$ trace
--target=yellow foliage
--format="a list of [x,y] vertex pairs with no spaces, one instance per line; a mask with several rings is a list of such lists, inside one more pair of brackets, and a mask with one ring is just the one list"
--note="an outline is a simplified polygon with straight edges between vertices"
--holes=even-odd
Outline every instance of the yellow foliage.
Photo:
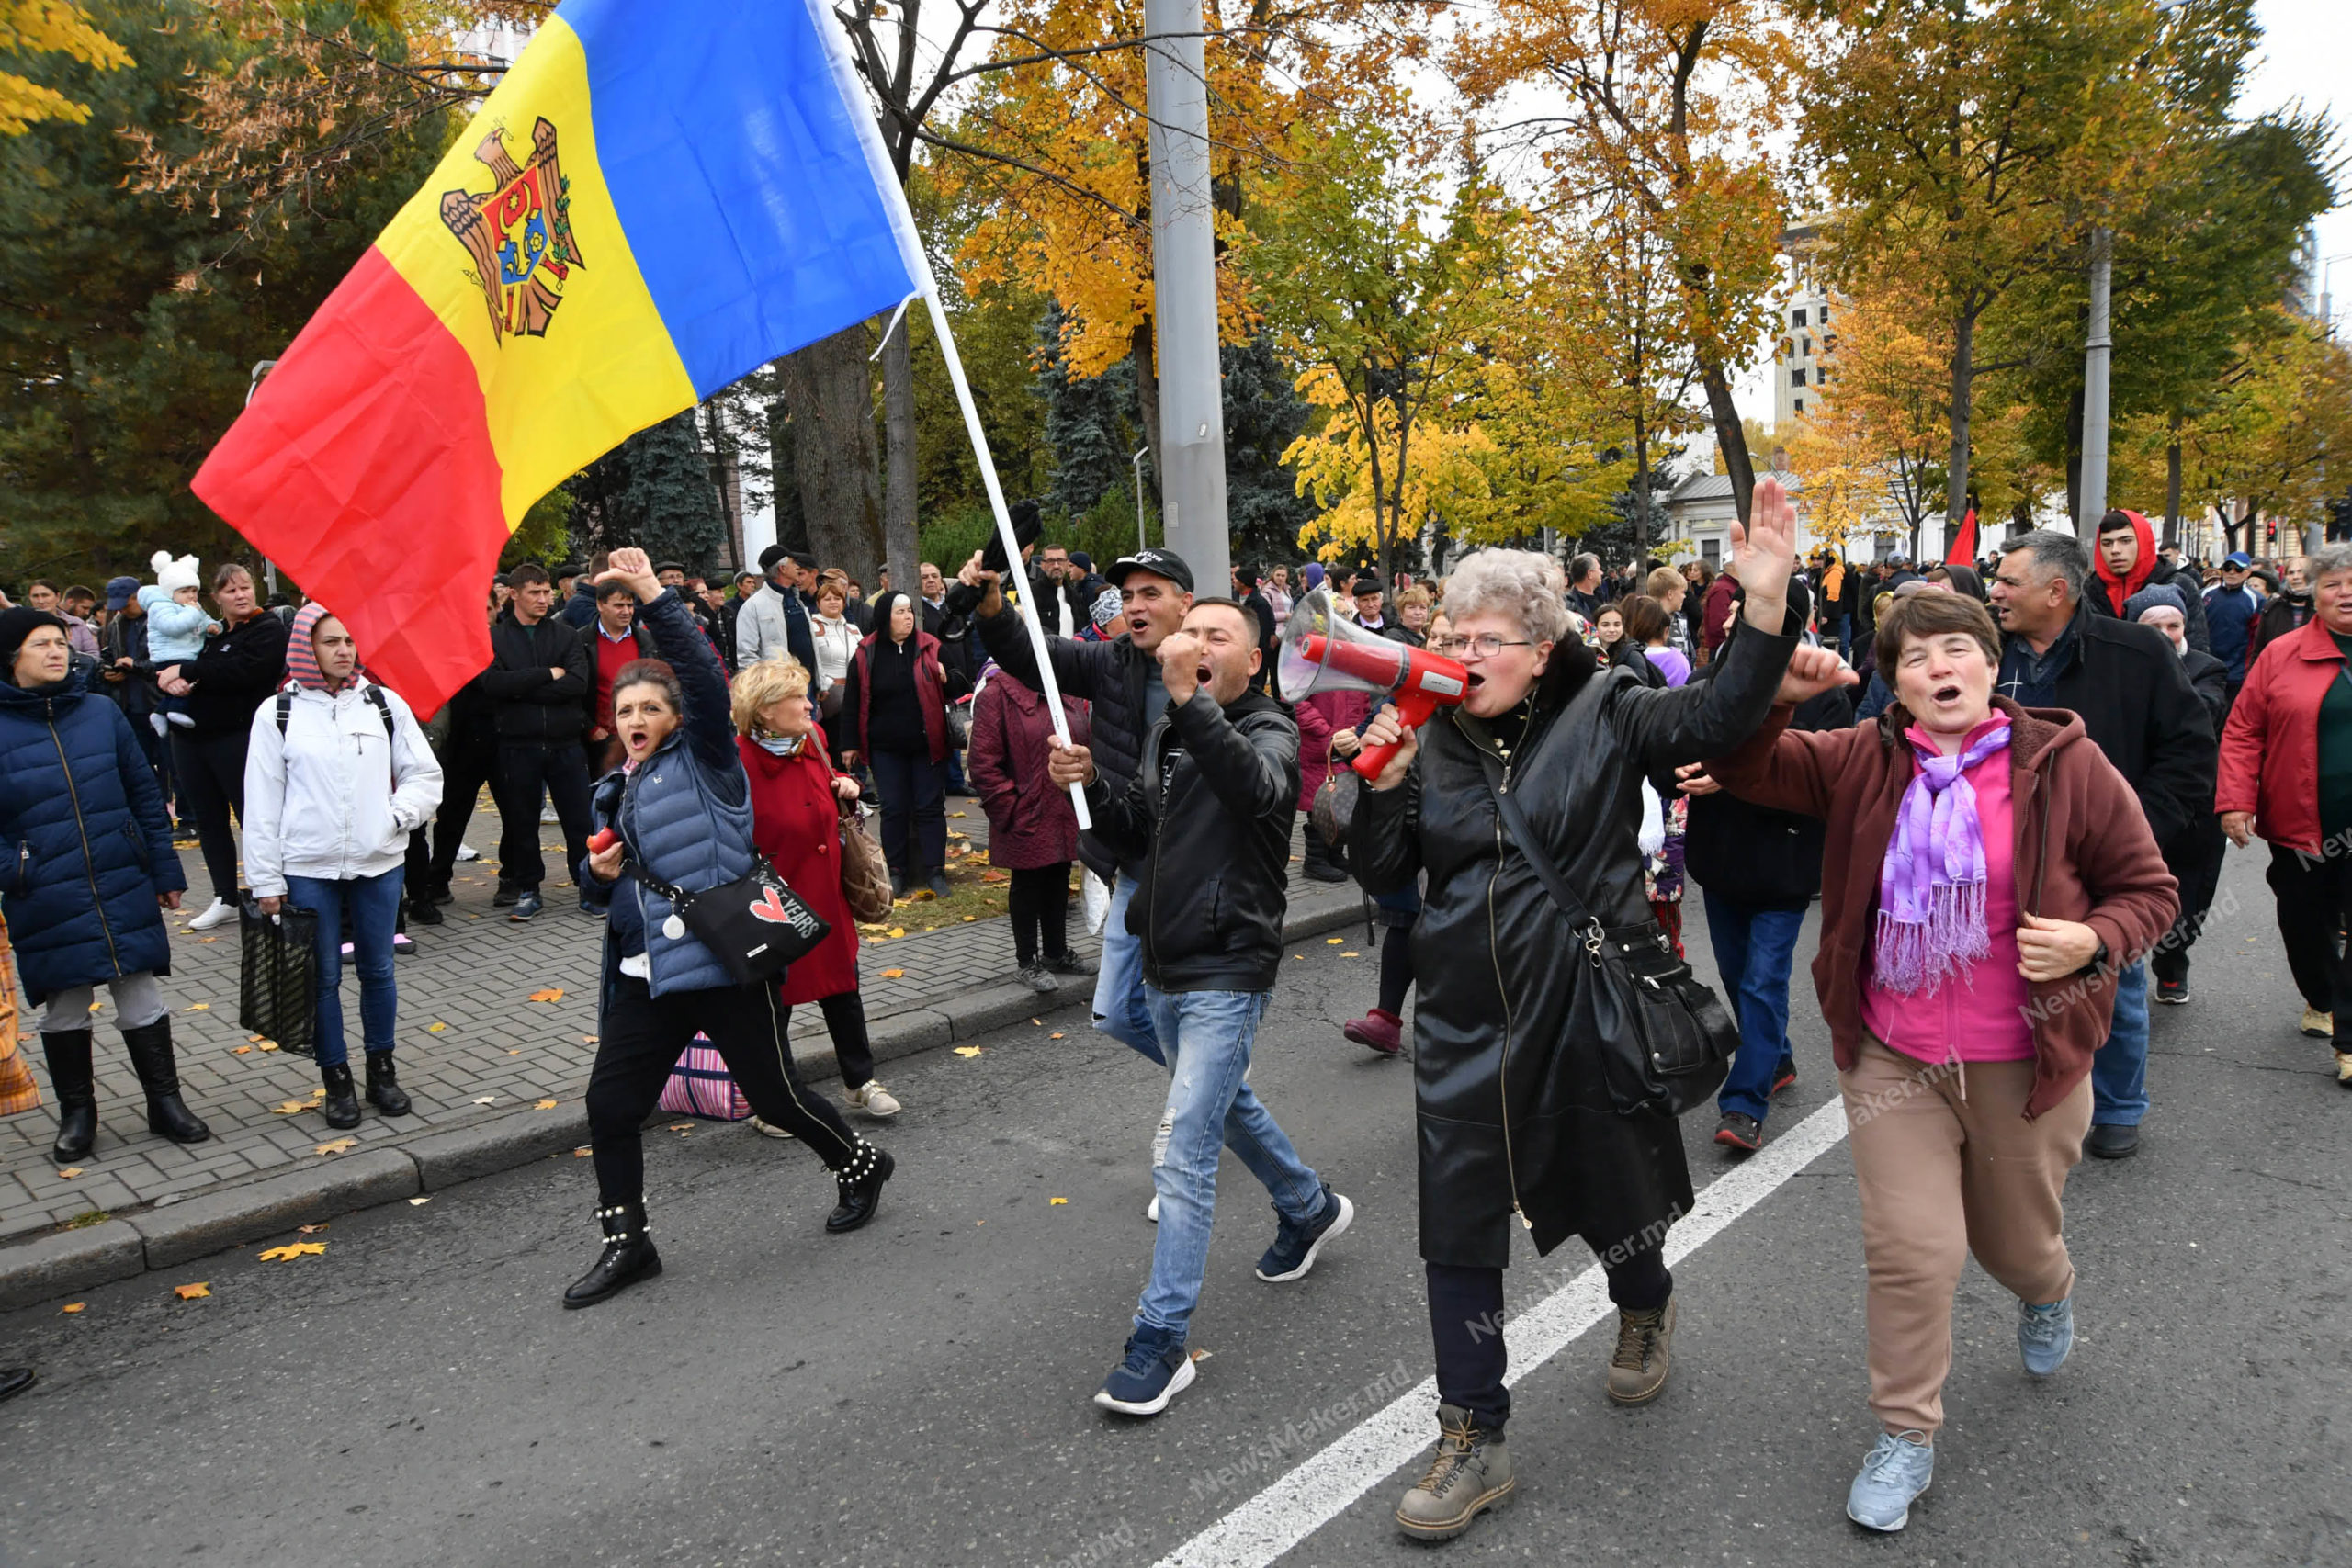
[[[101,70],[122,69],[133,62],[128,51],[95,27],[82,7],[69,0],[0,0],[0,54],[61,53]],[[89,107],[53,89],[10,72],[0,70],[0,135],[21,134],[34,123],[56,118],[81,125],[89,119]]]

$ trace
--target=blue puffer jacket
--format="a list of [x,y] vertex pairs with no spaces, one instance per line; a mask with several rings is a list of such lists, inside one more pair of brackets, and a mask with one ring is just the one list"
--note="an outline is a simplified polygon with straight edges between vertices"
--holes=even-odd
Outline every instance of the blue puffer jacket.
[[157,783],[119,705],[93,686],[96,663],[77,655],[66,680],[54,688],[28,692],[0,679],[0,897],[27,991],[37,1006],[55,992],[143,971],[168,975],[170,945],[156,896],[187,888]]
[[[728,684],[717,656],[673,589],[639,608],[639,623],[650,629],[662,657],[675,669],[686,701],[684,721],[651,756],[633,770],[610,773],[595,787],[594,814],[596,827],[617,826],[632,859],[662,882],[695,893],[749,875],[755,863],[749,787],[736,744]],[[615,886],[604,957],[606,1001],[626,944],[641,934],[650,961],[651,992],[656,996],[736,984],[718,957],[691,935],[671,938],[662,929],[671,911],[670,902],[632,875]]]

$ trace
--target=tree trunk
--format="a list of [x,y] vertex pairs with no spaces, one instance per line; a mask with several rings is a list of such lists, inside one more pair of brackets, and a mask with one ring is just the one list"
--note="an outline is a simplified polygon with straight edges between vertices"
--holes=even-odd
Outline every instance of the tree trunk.
[[1973,313],[1964,313],[1955,320],[1950,400],[1951,449],[1946,479],[1948,531],[1955,533],[1965,513],[1971,456],[1971,418],[1973,374]]
[[[734,440],[724,429],[718,402],[705,404],[707,432],[714,484],[728,533],[726,559],[740,563],[743,558],[743,522],[739,467]],[[691,563],[695,570],[707,570],[712,563],[708,558]]]
[[1160,502],[1161,464],[1161,427],[1153,329],[1150,320],[1144,320],[1134,327],[1131,353],[1136,370],[1136,386],[1138,410],[1148,454],[1147,482],[1155,506]]
[[[788,551],[808,552],[812,549],[797,482],[794,435],[787,403],[781,396],[770,404],[767,412],[771,468],[772,504],[775,521],[775,543]],[[739,567],[756,569],[755,559],[739,559]]]
[[1636,564],[1645,558],[1648,546],[1648,527],[1651,500],[1645,411],[1637,406],[1634,417],[1634,435],[1636,461],[1636,473],[1634,477],[1635,513],[1633,524],[1633,558]]
[[1738,521],[1745,526],[1748,520],[1755,479],[1743,428],[1727,372],[1720,361],[1712,361],[1702,365],[1702,379],[1719,449],[1724,460],[1726,475],[1730,479]]
[[916,404],[910,343],[912,319],[902,314],[882,349],[886,463],[883,536],[886,558],[893,584],[910,593],[915,591],[919,571],[917,501]]
[[2178,421],[2177,417],[2174,422],[2174,438],[2167,446],[2167,484],[2165,514],[2162,544],[2177,547],[2180,541],[2181,505],[2183,484],[2183,451],[2177,436]]
[[796,479],[812,549],[822,566],[842,568],[862,585],[872,585],[881,555],[882,522],[871,389],[867,362],[870,340],[862,322],[803,348],[777,362],[780,384],[791,414]]

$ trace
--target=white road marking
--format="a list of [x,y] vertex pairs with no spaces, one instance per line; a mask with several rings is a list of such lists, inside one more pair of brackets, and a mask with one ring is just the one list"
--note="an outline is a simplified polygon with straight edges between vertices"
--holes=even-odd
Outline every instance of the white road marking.
[[[1436,1388],[1433,1375],[1383,1408],[1163,1558],[1156,1568],[1266,1568],[1391,1474],[1422,1456],[1431,1445]],[[1670,1230],[1665,1258],[1670,1267],[1693,1252],[1846,1137],[1848,1127],[1842,1099],[1832,1100],[1698,1193],[1693,1210]],[[1544,1299],[1508,1321],[1511,1367],[1506,1383],[1518,1382],[1611,1313],[1603,1269],[1596,1263]]]

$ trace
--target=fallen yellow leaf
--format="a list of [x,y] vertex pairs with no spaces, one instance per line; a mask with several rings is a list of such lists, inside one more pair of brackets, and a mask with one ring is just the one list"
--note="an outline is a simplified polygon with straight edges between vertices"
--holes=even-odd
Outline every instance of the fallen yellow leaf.
[[955,1054],[967,1058],[976,1057],[982,1054],[982,1048],[976,1046],[959,1046],[954,1048]]
[[355,1138],[346,1137],[329,1141],[315,1146],[315,1153],[322,1156],[329,1156],[341,1154],[355,1146],[356,1142]]
[[589,1157],[593,1152],[592,1146],[577,1146],[573,1151],[574,1157]]
[[325,1089],[322,1086],[312,1090],[310,1098],[313,1103],[322,1100],[325,1098]]
[[595,1034],[586,1034],[582,1037],[582,1043],[593,1045],[599,1043],[599,1036]]
[[250,1054],[253,1048],[250,1044],[242,1044],[232,1048],[233,1054],[242,1055]]
[[548,987],[530,994],[527,999],[532,1002],[553,1003],[560,1000],[565,993],[561,987]]
[[1360,953],[1356,951],[1344,951],[1339,955],[1344,958],[1352,958],[1361,956]]
[[329,1223],[322,1223],[297,1226],[299,1235],[312,1235],[320,1233],[329,1228]]
[[283,1115],[296,1114],[311,1109],[311,1102],[308,1100],[288,1100],[274,1108],[273,1113]]
[[544,1110],[556,1108],[558,1101],[554,1099],[541,1099],[536,1102],[535,1109]]
[[420,1196],[408,1199],[409,1206],[424,1206],[432,1201],[429,1196]]
[[192,1004],[183,1010],[192,1011],[209,1010],[210,1003],[200,1002],[196,1004]]
[[950,819],[960,819],[966,818],[968,813],[959,811],[947,814]]
[[892,939],[902,938],[906,933],[905,927],[891,927],[886,934]]
[[676,1132],[692,1130],[693,1123],[689,1122],[667,1124],[666,1130]]
[[1065,1032],[1055,1032],[1049,1034],[1049,1039],[1056,1040],[1059,1040],[1065,1038]]
[[262,1043],[267,1038],[264,1035],[256,1033],[248,1035],[248,1042],[257,1043]]
[[1037,1026],[1041,1027],[1042,1023],[1040,1019],[1033,1017],[1029,1021],[1033,1026]]
[[436,1033],[446,1031],[447,1027],[447,1023],[442,1021],[436,1021],[427,1026],[427,1032]]
[[322,1256],[328,1244],[304,1242],[285,1245],[262,1251],[259,1256],[263,1261],[287,1261],[309,1256]]
[[197,1282],[175,1286],[175,1294],[179,1300],[187,1301],[208,1298],[210,1294],[208,1282]]
[[66,1179],[72,1179],[84,1174],[84,1168],[76,1166],[64,1168],[58,1172],[59,1178]]
[[86,1303],[75,1302],[63,1304],[61,1310],[64,1314],[76,1314],[85,1311]]
[[1065,1197],[1051,1197],[1049,1201],[1049,1206],[1066,1206],[1069,1201]]
[[1327,939],[1327,945],[1340,946],[1343,942],[1343,939],[1337,937]]
[[904,968],[889,968],[881,972],[882,977],[888,978],[897,978],[903,977],[905,974]]
[[218,942],[220,939],[216,937],[205,937],[198,940],[200,944],[211,944]]
[[277,1052],[280,1048],[277,1043],[265,1041],[260,1044],[259,1049],[266,1053]]

